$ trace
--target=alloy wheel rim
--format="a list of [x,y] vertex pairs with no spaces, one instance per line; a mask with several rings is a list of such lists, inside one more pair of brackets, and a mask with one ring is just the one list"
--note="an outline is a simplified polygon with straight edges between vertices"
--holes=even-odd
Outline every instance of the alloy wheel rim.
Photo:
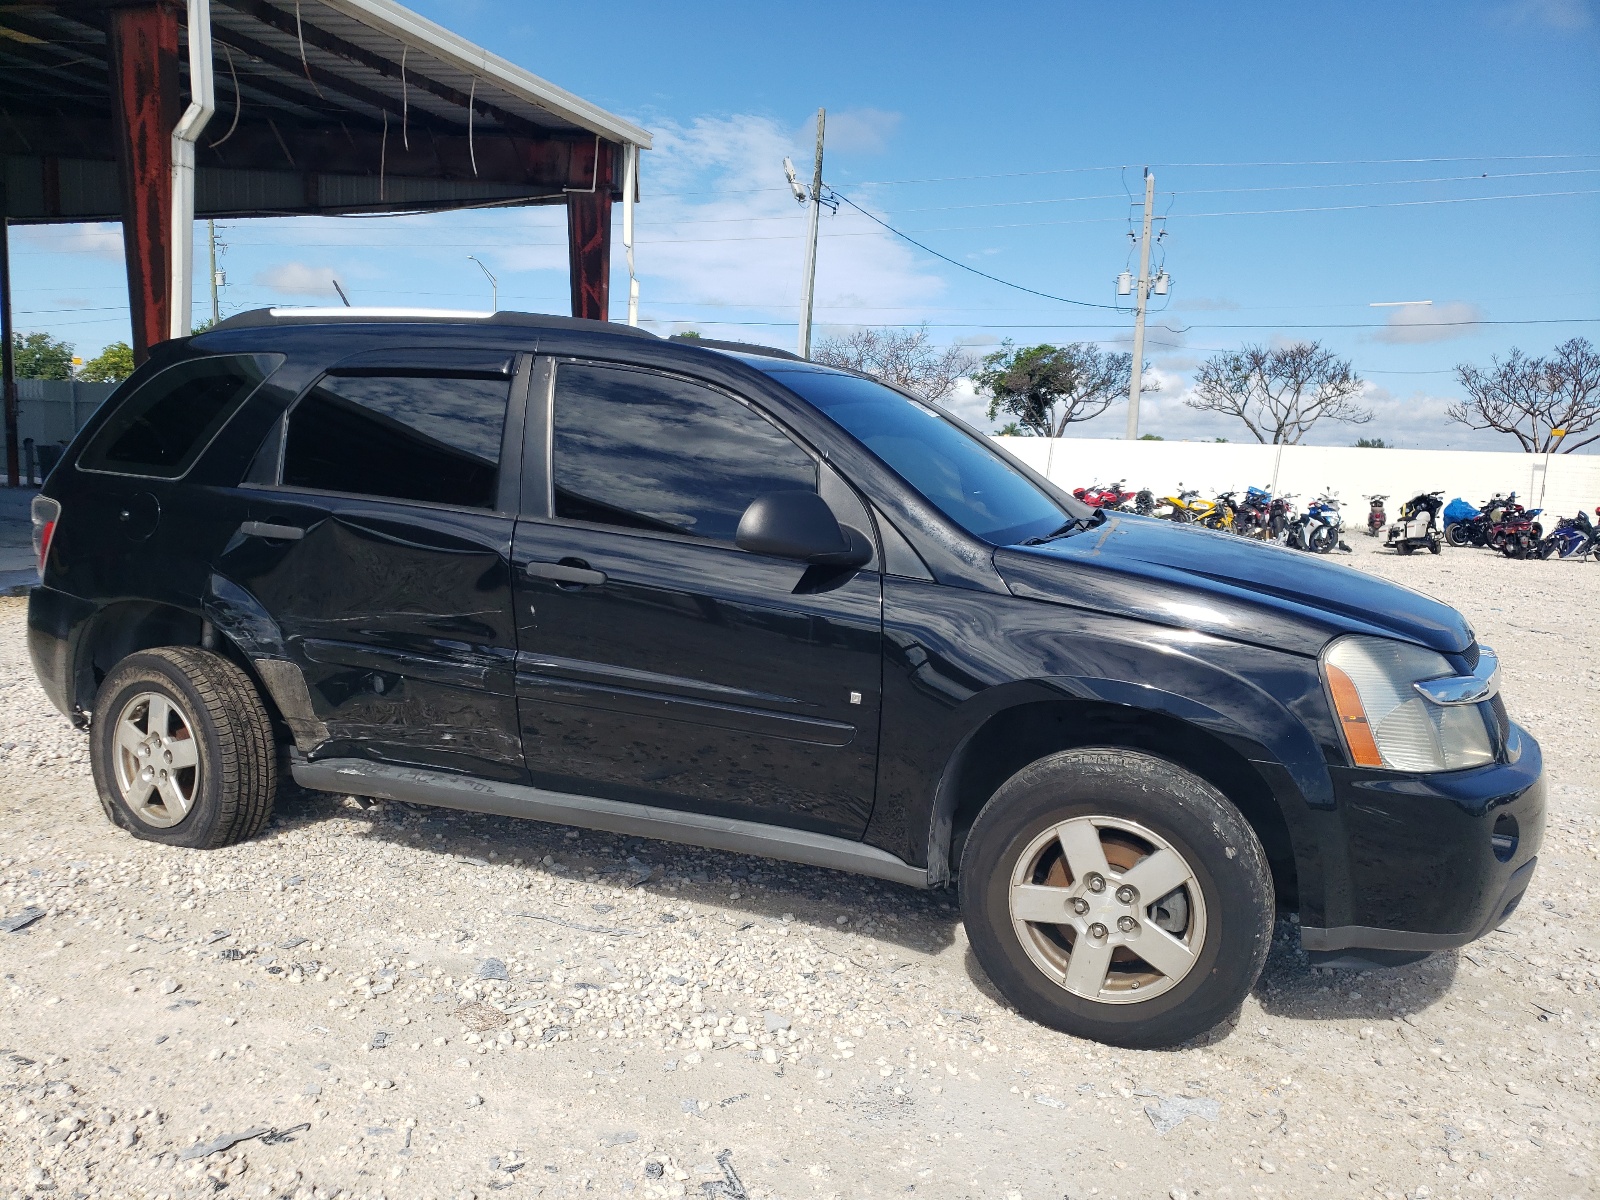
[[139,692],[125,704],[115,724],[113,752],[117,785],[128,808],[143,824],[166,829],[181,822],[193,807],[201,783],[198,746],[189,717],[175,700],[161,692]]
[[1018,858],[1009,885],[1009,907],[1014,931],[1029,958],[1054,984],[1083,999],[1110,1004],[1140,1003],[1156,998],[1177,985],[1194,969],[1205,941],[1208,910],[1194,869],[1165,838],[1137,822],[1106,816],[1086,816],[1057,823],[1038,834]]

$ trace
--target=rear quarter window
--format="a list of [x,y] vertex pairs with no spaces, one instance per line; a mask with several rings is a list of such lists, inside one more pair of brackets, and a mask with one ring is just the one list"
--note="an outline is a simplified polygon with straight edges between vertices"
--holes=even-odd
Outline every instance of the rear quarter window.
[[160,478],[179,478],[190,469],[220,430],[263,381],[277,368],[285,356],[274,354],[244,354],[192,359],[173,365],[148,378],[122,400],[79,457],[77,466],[82,470]]

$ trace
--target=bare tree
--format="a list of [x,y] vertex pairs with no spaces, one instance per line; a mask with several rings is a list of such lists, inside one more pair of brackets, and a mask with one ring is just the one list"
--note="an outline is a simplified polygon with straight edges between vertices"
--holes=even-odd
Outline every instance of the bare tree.
[[1357,403],[1365,385],[1347,360],[1341,360],[1319,343],[1294,343],[1277,349],[1253,345],[1215,355],[1201,365],[1187,407],[1239,418],[1260,443],[1296,445],[1319,420],[1331,420],[1363,425],[1373,419],[1373,411]]
[[958,380],[968,374],[977,363],[976,356],[958,347],[935,348],[925,324],[914,331],[865,328],[843,336],[827,338],[814,352],[813,360],[824,364],[856,370],[909,390],[932,402],[941,401],[953,391]]
[[991,420],[1003,412],[1016,418],[1014,423],[1036,436],[1061,437],[1068,424],[1089,420],[1105,412],[1113,402],[1129,393],[1132,355],[1103,350],[1091,343],[1079,342],[1060,347],[1048,344],[1019,348],[1006,341],[1002,349],[984,357],[982,369],[972,376],[979,389],[990,397],[988,415]]
[[1448,418],[1474,429],[1492,430],[1514,436],[1527,453],[1571,452],[1600,439],[1600,355],[1586,338],[1573,338],[1557,347],[1549,358],[1530,357],[1514,347],[1504,361],[1492,357],[1490,369],[1484,370],[1470,364],[1457,365],[1456,376],[1469,398],[1448,407]]

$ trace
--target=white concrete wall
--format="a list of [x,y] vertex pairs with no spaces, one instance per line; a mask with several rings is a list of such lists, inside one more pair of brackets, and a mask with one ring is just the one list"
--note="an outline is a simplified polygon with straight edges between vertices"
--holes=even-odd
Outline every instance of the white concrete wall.
[[[1445,451],[1303,446],[1287,446],[1277,464],[1277,491],[1295,494],[1303,503],[1331,486],[1341,496],[1347,524],[1362,525],[1368,493],[1387,493],[1390,518],[1397,516],[1401,502],[1420,492],[1443,490],[1446,502],[1459,495],[1476,506],[1493,493],[1515,490],[1525,504],[1564,516],[1600,505],[1600,454],[1557,454],[1546,457],[1514,452]],[[1000,437],[994,440],[1066,489],[1124,478],[1131,489],[1147,486],[1164,496],[1181,484],[1210,497],[1222,491],[1242,492],[1249,485],[1272,489],[1278,448],[1259,444],[1128,441],[1116,439]]]

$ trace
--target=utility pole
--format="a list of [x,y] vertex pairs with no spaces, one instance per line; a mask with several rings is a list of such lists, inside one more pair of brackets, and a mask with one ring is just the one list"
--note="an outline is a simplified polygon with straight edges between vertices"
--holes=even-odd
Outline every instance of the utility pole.
[[825,118],[825,109],[819,108],[817,116],[814,169],[809,197],[808,230],[805,254],[799,328],[799,353],[802,359],[809,359],[811,350],[811,334],[818,234],[821,203]]
[[1145,193],[1140,251],[1140,264],[1136,295],[1137,301],[1131,370],[1131,377],[1126,435],[1127,440],[1137,440],[1139,436],[1139,410],[1142,376],[1147,301],[1150,291],[1150,247],[1155,183],[1154,174],[1145,168]]
[[211,319],[213,326],[220,321],[219,292],[219,278],[217,265],[215,224],[214,219],[207,219],[207,225],[209,252]]

